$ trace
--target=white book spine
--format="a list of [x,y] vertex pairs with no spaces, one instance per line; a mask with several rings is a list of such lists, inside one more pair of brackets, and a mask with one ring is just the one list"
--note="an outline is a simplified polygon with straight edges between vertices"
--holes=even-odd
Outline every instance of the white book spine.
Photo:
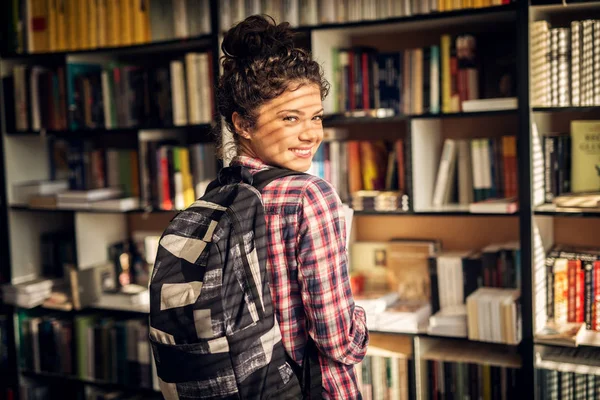
[[172,0],[173,8],[173,21],[175,33],[175,37],[180,38],[185,38],[189,36],[188,22],[186,17],[187,13],[186,6],[186,0]]
[[187,53],[185,56],[185,67],[187,91],[187,102],[189,122],[195,124],[200,122],[199,103],[199,97],[198,93],[199,85],[199,80],[197,64],[198,60],[198,55],[195,53]]
[[445,202],[445,195],[452,183],[450,181],[451,169],[456,152],[456,142],[451,139],[445,139],[441,160],[438,169],[437,177],[432,200],[433,206],[442,206]]
[[103,70],[101,74],[102,93],[103,103],[104,119],[105,129],[112,129],[111,112],[110,114],[111,106],[111,101],[109,81],[108,72]]
[[184,72],[183,63],[180,61],[171,61],[170,65],[171,71],[172,104],[174,125],[179,126],[187,124],[187,116],[186,97],[184,79]]

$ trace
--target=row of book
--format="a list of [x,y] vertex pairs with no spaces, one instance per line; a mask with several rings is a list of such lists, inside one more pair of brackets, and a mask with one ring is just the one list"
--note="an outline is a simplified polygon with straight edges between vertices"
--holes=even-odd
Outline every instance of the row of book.
[[86,190],[99,189],[107,187],[122,187],[124,197],[140,197],[139,174],[139,159],[137,150],[109,148],[93,148],[90,142],[77,141],[68,141],[67,157],[69,172],[69,190]]
[[28,0],[24,1],[10,1],[3,5],[3,35],[7,52],[30,53],[85,50],[90,49],[135,45],[178,38],[193,37],[211,32],[209,0]]
[[[454,35],[445,34],[441,36],[439,44],[422,48],[408,49],[392,52],[380,52],[376,49],[367,47],[335,48],[333,56],[333,69],[335,74],[333,82],[334,113],[343,113],[352,111],[384,108],[389,109],[398,114],[409,115],[448,113],[464,111],[474,111],[478,99],[490,99],[515,96],[514,74],[515,64],[514,49],[500,42],[497,37],[486,35],[475,36],[470,34]],[[493,46],[496,50],[493,59],[488,47]]]
[[561,246],[555,246],[547,255],[545,262],[546,270],[546,314],[548,321],[552,321],[558,325],[565,325],[569,323],[585,323],[587,330],[600,331],[600,315],[596,311],[600,304],[600,252],[596,250]]
[[306,172],[320,177],[330,182],[344,202],[352,203],[352,209],[359,210],[394,211],[401,209],[408,211],[405,151],[403,138],[394,141],[372,140],[355,140],[350,138],[348,130],[341,128],[324,128],[324,139],[313,158],[311,168]]
[[467,297],[481,287],[516,289],[521,288],[521,269],[519,244],[515,242],[491,244],[479,250],[467,251],[442,251],[441,240],[417,240],[396,239],[383,242],[357,241],[350,244],[350,269],[353,274],[364,276],[363,288],[365,292],[383,292],[392,291],[397,292],[402,300],[421,301],[430,302],[434,313],[444,308],[465,304]]
[[468,337],[471,340],[515,345],[520,343],[522,334],[521,331],[521,312],[519,300],[520,292],[518,289],[480,288],[467,298],[466,302]]
[[460,204],[465,205],[493,198],[517,198],[518,192],[516,146],[516,136],[504,136],[499,138],[480,138],[468,140],[445,139],[433,193],[432,206],[437,207],[447,204]]
[[96,129],[100,128],[111,129],[135,127],[165,127],[209,123],[213,120],[214,110],[211,53],[188,53],[183,57],[160,65],[154,64],[137,65],[115,62],[104,65],[88,63],[69,63],[64,67],[49,68],[38,66],[17,65],[13,67],[13,75],[4,79],[6,98],[14,98],[14,105],[10,103],[7,113],[15,121],[7,127],[16,131],[63,130]]
[[31,316],[19,311],[19,338],[21,355],[20,360],[22,369],[36,373],[43,372],[77,377],[84,380],[96,380],[153,389],[158,384],[148,341],[148,327],[146,321],[134,319],[125,320],[95,315],[78,315],[71,319],[52,314]]
[[410,383],[414,378],[414,370],[413,363],[409,356],[399,353],[388,351],[374,347],[370,347],[367,354],[360,363],[356,365],[355,369],[360,392],[365,400],[385,399],[394,400],[407,400],[413,397]]
[[[430,334],[477,338],[474,340],[517,344],[520,340],[520,313],[518,301],[520,294],[520,253],[518,243],[505,243],[491,244],[478,251],[442,251],[440,240],[411,240],[395,239],[388,242],[374,242],[358,241],[351,244],[349,253],[351,278],[355,300],[367,311],[370,329],[385,331],[419,332],[429,319]],[[485,330],[493,324],[498,328],[497,335]]]
[[225,30],[234,24],[253,14],[267,14],[273,16],[277,22],[288,21],[293,27],[311,25],[353,22],[368,20],[375,20],[465,9],[489,7],[498,5],[509,4],[509,0],[426,0],[422,1],[408,0],[380,0],[376,1],[364,0],[338,0],[334,1],[320,0],[283,0],[265,2],[258,0],[226,0],[220,2],[220,26]]
[[489,399],[493,400],[508,399],[518,396],[518,369],[484,364],[448,361],[443,360],[427,360],[426,365],[428,399],[445,399],[450,398],[463,399],[467,398],[474,399]]
[[600,397],[600,378],[594,374],[589,374],[569,372],[563,372],[555,370],[537,369],[537,391],[540,400],[562,399],[566,400],[587,399],[593,399]]
[[141,185],[142,204],[165,210],[182,209],[187,207],[204,194],[209,183],[217,177],[217,163],[215,143],[200,143],[184,147],[175,142],[167,141],[145,141],[141,143],[141,155],[140,162],[142,166]]
[[544,161],[544,190],[546,202],[551,202],[558,196],[570,193],[587,193],[600,191],[600,174],[598,174],[598,164],[600,160],[600,137],[597,132],[600,127],[600,121],[594,120],[572,120],[570,124],[570,132],[564,133],[551,133],[543,136],[542,141]]
[[519,289],[521,274],[520,255],[519,244],[515,243],[509,243],[491,244],[477,251],[453,252],[455,251],[439,252],[434,256],[429,258],[429,273],[431,281],[431,299],[432,309],[434,313],[449,307],[464,305],[469,296],[481,287],[509,289]]
[[596,50],[600,45],[600,20],[587,19],[583,20],[571,21],[570,26],[552,27],[548,21],[534,21],[531,31],[532,51],[532,105],[542,107],[573,106],[587,106],[600,105],[600,68],[598,64],[600,57]]
[[495,400],[516,398],[520,398],[518,391],[520,387],[519,379],[521,362],[519,356],[510,351],[500,351],[491,347],[469,342],[452,345],[442,340],[431,345],[424,353],[423,374],[426,379],[423,386],[422,398],[429,399],[465,398],[476,399],[491,399]]
[[537,389],[540,394],[540,399],[595,399],[600,396],[599,357],[598,348],[586,347],[540,346],[536,346],[535,357],[538,378]]

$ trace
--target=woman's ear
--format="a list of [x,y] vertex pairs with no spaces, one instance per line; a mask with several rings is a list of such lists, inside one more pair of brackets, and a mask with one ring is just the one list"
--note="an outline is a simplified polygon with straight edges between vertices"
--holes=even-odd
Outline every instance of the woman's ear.
[[237,112],[232,113],[232,120],[236,133],[242,137],[248,140],[251,138],[249,130],[247,121]]

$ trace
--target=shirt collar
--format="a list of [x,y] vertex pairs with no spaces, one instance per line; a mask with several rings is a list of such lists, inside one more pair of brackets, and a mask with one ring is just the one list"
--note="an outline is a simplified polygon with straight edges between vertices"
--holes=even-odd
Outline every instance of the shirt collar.
[[261,170],[270,167],[260,159],[247,156],[237,156],[232,159],[231,164],[232,166],[237,165],[243,166],[251,170]]

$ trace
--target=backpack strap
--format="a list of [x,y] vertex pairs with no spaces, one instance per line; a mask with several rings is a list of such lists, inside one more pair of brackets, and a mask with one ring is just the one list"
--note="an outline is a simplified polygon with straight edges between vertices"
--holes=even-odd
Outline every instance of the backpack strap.
[[255,188],[261,192],[268,184],[274,180],[287,176],[298,175],[304,175],[305,173],[300,172],[287,169],[279,168],[270,168],[265,170],[257,172],[253,175],[252,184]]

